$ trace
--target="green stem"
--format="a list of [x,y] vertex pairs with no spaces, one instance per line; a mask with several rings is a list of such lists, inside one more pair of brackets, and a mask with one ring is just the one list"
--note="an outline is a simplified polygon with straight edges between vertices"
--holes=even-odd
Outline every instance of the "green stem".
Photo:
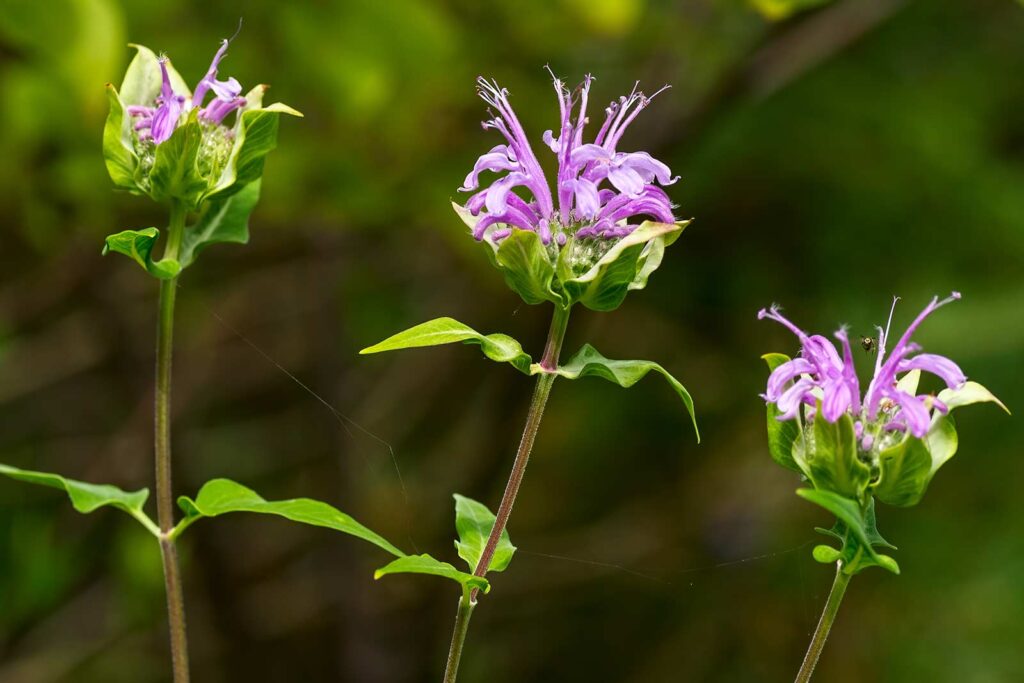
[[[170,535],[174,527],[173,495],[170,432],[171,380],[174,311],[177,282],[177,277],[161,281],[159,297],[159,315],[158,319],[154,431],[156,495],[160,542],[167,598],[171,651],[174,683],[189,683],[189,669],[184,602],[178,555],[174,540]],[[172,203],[164,258],[177,259],[184,230],[186,210],[179,202]]]
[[464,644],[473,610],[477,603],[465,593],[460,599],[449,653],[444,678],[444,683],[455,683]]
[[[570,310],[556,305],[540,365],[545,371],[538,376],[520,443],[504,493],[497,512],[495,521],[474,572],[475,576],[484,577],[488,571],[501,536],[505,529],[526,470],[529,458],[541,421],[546,403],[556,376],[554,372],[558,366],[560,352],[568,324]],[[460,600],[460,609],[458,613],[444,679],[445,683],[454,683],[464,642],[468,628],[469,615],[476,603],[478,589],[472,589],[467,601],[465,594]]]
[[841,562],[839,562],[835,579],[822,614],[801,667],[794,683],[806,683],[810,680],[840,606],[851,577],[851,575],[845,573]]

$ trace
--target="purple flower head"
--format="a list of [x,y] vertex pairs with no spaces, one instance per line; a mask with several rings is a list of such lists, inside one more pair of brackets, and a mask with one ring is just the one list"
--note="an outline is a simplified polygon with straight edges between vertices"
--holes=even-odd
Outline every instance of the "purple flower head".
[[[476,191],[464,205],[471,215],[480,217],[473,230],[474,238],[499,240],[510,234],[512,228],[537,232],[544,244],[564,244],[570,235],[582,238],[620,238],[636,228],[629,221],[643,215],[665,223],[675,222],[672,203],[661,187],[676,182],[668,167],[645,152],[624,153],[616,150],[625,129],[662,89],[648,97],[634,87],[632,92],[609,105],[604,123],[591,143],[583,143],[590,87],[594,79],[590,75],[572,92],[552,73],[560,108],[560,125],[557,131],[547,130],[541,140],[557,156],[557,178],[551,186],[510,103],[507,91],[495,82],[478,78],[478,94],[491,108],[492,119],[483,122],[484,129],[495,129],[507,140],[480,157],[459,191]],[[480,191],[480,174],[486,171],[503,174]],[[516,190],[522,188],[522,197]]]
[[[225,56],[230,41],[225,39],[214,57],[209,70],[197,86],[191,98],[174,90],[168,70],[168,59],[164,55],[159,60],[162,80],[161,91],[151,106],[143,105],[128,106],[127,111],[136,121],[134,126],[139,142],[151,142],[158,145],[169,139],[181,122],[183,115],[197,108],[200,120],[216,125],[222,123],[227,115],[245,105],[246,99],[241,96],[241,85],[233,76],[225,81],[217,80],[219,64]],[[215,97],[204,108],[203,101],[211,91]]]
[[919,325],[936,309],[960,298],[959,292],[954,292],[941,302],[935,297],[917,317],[887,354],[892,310],[885,331],[879,326],[878,351],[873,377],[862,400],[847,332],[842,328],[834,334],[842,346],[842,357],[832,342],[820,335],[809,336],[780,314],[776,307],[758,312],[759,319],[769,318],[782,324],[796,334],[801,344],[801,355],[775,368],[769,378],[763,399],[776,405],[780,411],[779,420],[789,420],[798,417],[801,404],[816,407],[820,400],[822,416],[831,423],[848,413],[855,419],[856,434],[863,450],[870,450],[879,440],[879,436],[889,432],[907,432],[921,439],[930,427],[933,409],[942,413],[948,412],[946,406],[930,395],[916,395],[901,387],[897,376],[915,370],[929,372],[941,378],[949,388],[959,388],[967,379],[953,360],[935,354],[919,353],[922,348],[909,340]]

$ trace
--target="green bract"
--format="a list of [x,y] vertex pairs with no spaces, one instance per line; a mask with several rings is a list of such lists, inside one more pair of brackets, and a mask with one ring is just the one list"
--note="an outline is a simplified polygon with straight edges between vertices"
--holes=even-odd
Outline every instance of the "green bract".
[[[578,303],[597,311],[616,310],[630,290],[644,289],[650,276],[661,264],[665,248],[675,241],[690,221],[671,224],[646,221],[626,236],[616,241],[600,238],[570,239],[560,247],[555,241],[545,246],[536,232],[513,228],[511,234],[497,242],[486,236],[483,241],[488,245],[487,255],[504,277],[507,284],[529,305],[549,301],[564,309]],[[453,203],[454,209],[471,231],[480,218],[471,215],[464,207]]]
[[[967,382],[958,389],[945,389],[936,396],[949,410],[949,415],[936,414],[924,438],[916,438],[908,432],[870,453],[859,450],[852,416],[844,413],[834,424],[825,420],[819,405],[811,421],[797,419],[779,422],[779,409],[772,402],[766,407],[769,453],[777,463],[802,475],[815,488],[798,490],[798,494],[835,514],[838,522],[831,530],[818,530],[841,541],[841,547],[817,546],[813,553],[817,560],[829,563],[842,560],[844,573],[853,574],[869,566],[880,566],[898,574],[898,567],[893,559],[877,553],[873,546],[893,547],[882,539],[875,526],[875,499],[890,505],[905,507],[919,503],[937,470],[957,452],[958,440],[952,411],[962,406],[983,402],[994,402],[1005,410],[1005,406],[985,388],[976,382]],[[899,380],[900,389],[912,394],[916,392],[920,372],[914,369]],[[772,371],[790,358],[782,354],[767,354],[763,357]]]

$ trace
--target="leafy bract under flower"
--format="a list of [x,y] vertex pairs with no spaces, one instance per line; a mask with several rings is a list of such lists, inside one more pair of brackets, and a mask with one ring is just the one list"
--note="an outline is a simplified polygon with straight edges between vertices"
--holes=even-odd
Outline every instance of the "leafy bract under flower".
[[[507,89],[483,78],[477,79],[479,96],[490,106],[491,117],[482,127],[498,131],[506,140],[478,158],[459,191],[473,193],[463,206],[456,206],[475,239],[489,243],[508,282],[529,304],[547,300],[566,306],[579,301],[596,310],[608,310],[620,304],[629,283],[642,273],[643,284],[660,262],[662,251],[687,223],[676,221],[672,202],[662,187],[677,182],[669,167],[646,152],[619,152],[623,133],[652,99],[635,88],[605,108],[605,119],[592,142],[583,142],[592,77],[588,76],[572,91],[557,77],[553,78],[560,111],[559,128],[542,134],[543,145],[554,154],[558,170],[552,184],[546,176],[523,127],[510,104]],[[599,278],[594,269],[628,272],[612,296],[582,296],[568,280]],[[531,264],[511,263],[513,251],[529,254]],[[481,176],[486,172],[499,174],[481,189]],[[635,249],[616,248],[630,236]]]

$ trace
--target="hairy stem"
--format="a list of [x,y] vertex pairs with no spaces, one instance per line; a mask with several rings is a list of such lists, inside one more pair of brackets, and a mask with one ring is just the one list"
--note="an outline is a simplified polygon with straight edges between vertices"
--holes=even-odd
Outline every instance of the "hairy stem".
[[[158,318],[154,431],[156,494],[158,521],[161,532],[160,542],[168,607],[168,615],[174,683],[189,683],[189,669],[184,602],[178,555],[174,539],[169,536],[174,526],[170,431],[171,379],[174,310],[177,282],[177,277],[161,281]],[[183,234],[186,211],[182,205],[176,202],[172,206],[164,258],[177,258]]]
[[810,680],[838,611],[851,577],[852,576],[844,573],[842,563],[838,562],[835,579],[822,614],[801,667],[794,683],[806,683]]
[[471,616],[476,604],[475,600],[464,594],[460,599],[444,677],[444,683],[455,683],[462,652]]
[[[487,573],[502,534],[505,529],[526,470],[530,454],[539,428],[546,403],[556,376],[553,371],[558,368],[559,355],[569,319],[569,310],[556,305],[540,365],[545,371],[538,376],[520,443],[505,490],[496,515],[496,519],[474,572],[475,576],[484,577]],[[467,601],[465,594],[461,599],[444,679],[445,683],[454,683],[468,627],[469,616],[476,603],[478,589],[472,589]]]

